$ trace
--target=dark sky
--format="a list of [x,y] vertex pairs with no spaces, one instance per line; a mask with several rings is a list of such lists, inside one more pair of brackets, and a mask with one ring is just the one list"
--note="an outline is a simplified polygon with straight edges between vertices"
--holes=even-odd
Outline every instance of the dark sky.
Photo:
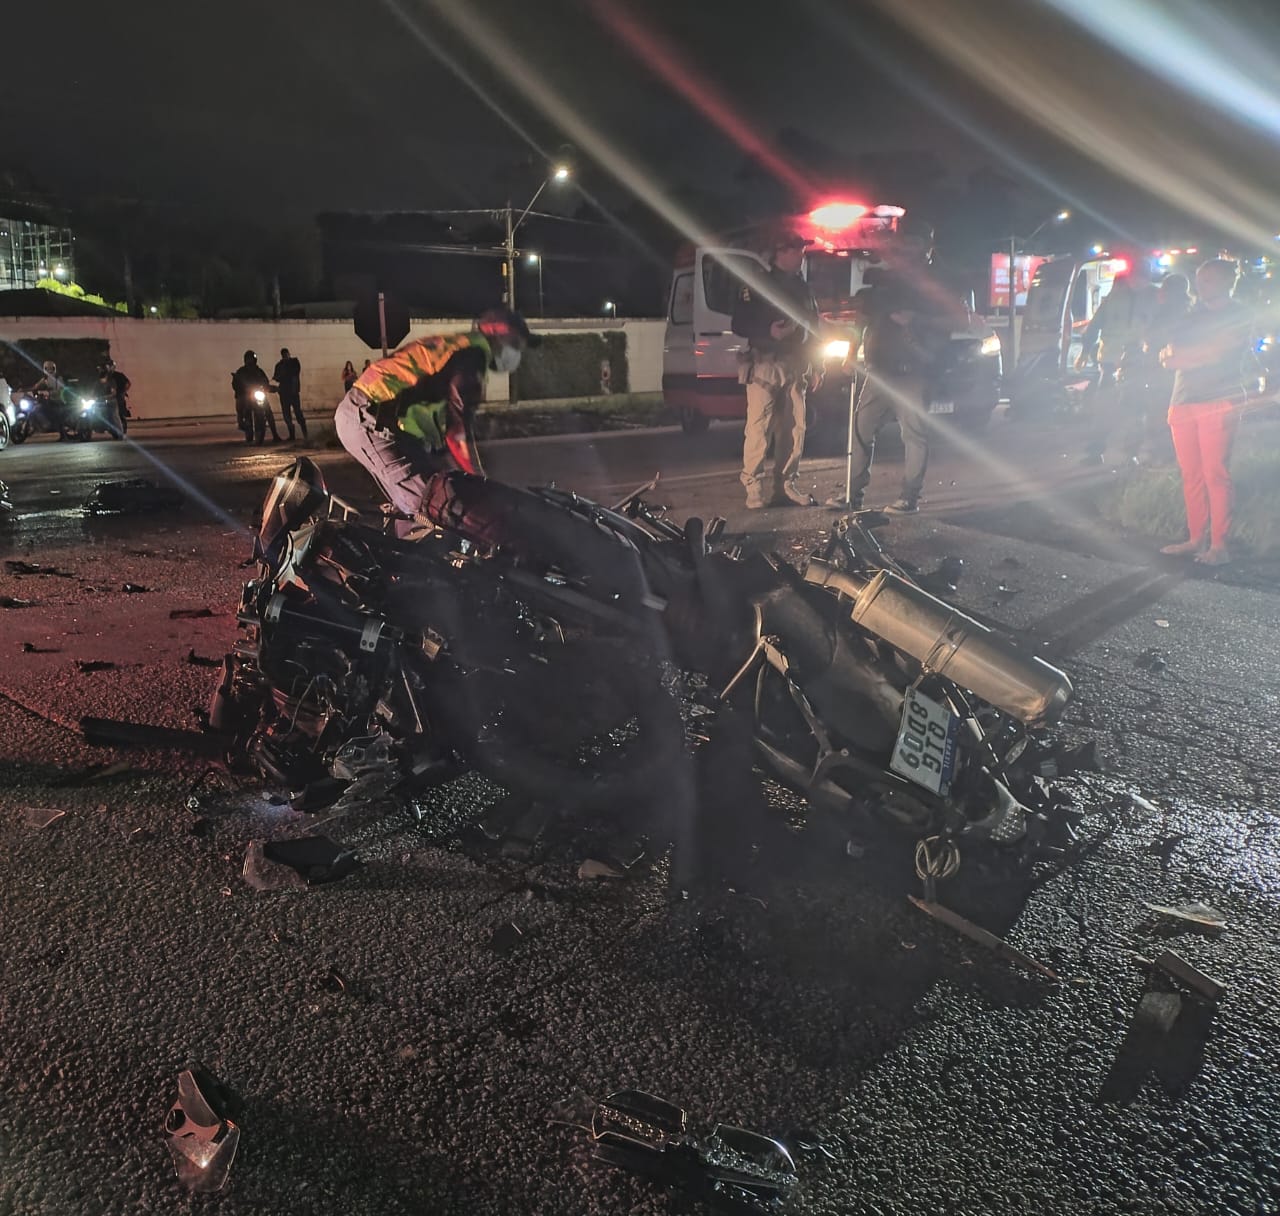
[[[0,76],[0,169],[24,169],[71,201],[89,193],[297,215],[345,207],[378,209],[492,206],[540,181],[527,144],[428,48],[460,67],[543,148],[555,149],[571,132],[515,84],[503,47],[513,47],[534,85],[548,84],[617,155],[665,192],[687,184],[715,189],[743,159],[740,145],[705,114],[718,97],[747,130],[768,138],[787,125],[852,152],[901,146],[931,150],[960,172],[984,161],[1010,166],[1056,198],[1064,186],[1106,209],[1119,195],[1115,149],[1105,156],[1071,134],[1092,123],[1124,141],[1145,141],[1151,123],[1214,147],[1217,167],[1241,161],[1239,192],[1256,212],[1275,163],[1275,134],[1243,136],[1232,123],[1207,119],[1203,102],[1169,89],[1066,25],[1038,0],[469,0],[236,0],[194,4],[141,0],[26,0],[5,9],[6,69]],[[1215,0],[1214,14],[1263,46],[1276,46],[1276,17],[1251,0]],[[682,95],[608,27],[610,9],[634,19],[665,51],[655,57],[698,98]],[[1051,98],[1066,129],[1047,134],[1016,82],[1020,71]],[[584,156],[583,185],[612,202],[630,192]],[[460,11],[480,20],[480,43],[461,34],[448,14]],[[1188,157],[1186,165],[1203,179],[1207,167]],[[1162,0],[1161,9],[1174,14],[1184,0]],[[1141,121],[1126,127],[1125,115],[1136,106]]]

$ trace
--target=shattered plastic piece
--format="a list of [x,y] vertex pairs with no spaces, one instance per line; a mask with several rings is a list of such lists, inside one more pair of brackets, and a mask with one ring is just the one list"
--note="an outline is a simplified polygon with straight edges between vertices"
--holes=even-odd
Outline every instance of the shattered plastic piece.
[[207,607],[195,609],[172,609],[169,614],[169,619],[173,620],[186,619],[201,619],[214,617],[215,613]]
[[151,592],[150,588],[143,585],[127,582],[121,587],[124,594],[137,594]]
[[29,808],[24,817],[25,825],[39,832],[66,815],[66,811],[61,809],[43,808]]
[[263,846],[263,854],[266,860],[291,867],[299,872],[309,883],[316,884],[340,880],[352,872],[361,862],[355,851],[341,847],[326,836],[315,835],[283,840],[266,842]]
[[161,486],[146,478],[137,478],[98,483],[85,503],[85,511],[89,514],[117,514],[150,513],[180,509],[184,502],[183,495],[175,489]]
[[508,922],[494,930],[490,939],[489,946],[496,953],[504,955],[511,952],[524,936],[523,931],[513,922]]
[[1170,628],[1170,621],[1163,619],[1157,619],[1153,622],[1157,627],[1165,629]]
[[179,1181],[191,1191],[210,1193],[218,1191],[225,1185],[237,1151],[240,1135],[239,1127],[231,1120],[220,1115],[216,1108],[224,1105],[225,1097],[216,1081],[206,1073],[186,1069],[178,1076],[178,1096],[163,1122],[166,1144],[171,1154]]
[[624,872],[608,862],[596,859],[586,859],[580,865],[578,871],[578,878],[582,880],[597,879],[620,879],[624,877]]
[[271,891],[287,889],[305,889],[307,883],[302,875],[288,866],[267,860],[263,852],[263,841],[251,841],[247,848],[242,869],[242,877],[249,886],[258,891]]
[[1177,993],[1155,992],[1147,992],[1142,998],[1135,1016],[1135,1024],[1154,1029],[1162,1033],[1168,1033],[1181,1012],[1182,999]]
[[1171,906],[1146,903],[1147,908],[1158,915],[1183,924],[1205,930],[1215,934],[1224,930],[1227,925],[1225,917],[1210,906],[1197,901],[1177,906]]
[[74,665],[83,673],[90,673],[108,670],[114,670],[116,666],[115,662],[103,660],[76,660]]

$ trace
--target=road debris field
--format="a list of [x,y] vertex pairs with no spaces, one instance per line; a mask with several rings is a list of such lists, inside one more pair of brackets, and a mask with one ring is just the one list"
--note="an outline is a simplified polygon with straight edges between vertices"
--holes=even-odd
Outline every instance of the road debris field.
[[[567,640],[530,612],[515,562],[499,584],[478,580],[451,615],[410,631],[402,624],[444,572],[472,576],[478,557],[452,542],[401,605],[384,600],[385,633],[418,664],[397,664],[339,593],[309,619],[318,562],[339,565],[341,534],[293,546],[287,584],[244,593],[245,534],[155,518],[126,552],[94,542],[11,558],[5,567],[0,722],[6,737],[0,828],[4,873],[0,1210],[113,1212],[184,1205],[189,1191],[216,1191],[219,1210],[561,1212],[708,1210],[814,1212],[1115,1210],[1266,1212],[1276,1196],[1280,1090],[1270,1059],[1277,1029],[1276,873],[1280,820],[1273,749],[1280,677],[1258,665],[1280,618],[1274,596],[1206,582],[1142,579],[1112,563],[918,520],[895,523],[889,574],[955,607],[1070,683],[1051,715],[1000,687],[1010,710],[952,704],[918,667],[874,653],[862,696],[897,692],[896,712],[876,740],[856,738],[817,677],[812,641],[839,635],[870,579],[846,592],[805,580],[841,566],[832,525],[773,540],[768,588],[750,582],[744,640],[720,663],[662,654],[652,683],[634,658],[654,634],[524,667],[519,657],[565,648],[636,590],[624,565],[592,603],[581,582],[551,580]],[[959,720],[967,706],[988,741],[953,739],[955,793],[930,790],[893,770],[912,688]],[[510,634],[497,654],[478,647],[438,701],[413,682],[458,657],[471,597],[486,597]],[[743,538],[679,526],[658,542],[680,548],[680,575],[717,585],[701,564],[722,551],[758,571],[765,559]],[[516,769],[481,746],[553,721],[564,730]],[[806,632],[777,588],[809,587],[832,602],[822,630]],[[353,694],[363,653],[382,684]],[[882,747],[880,775],[850,761]],[[622,515],[649,530],[641,497]],[[291,644],[269,635],[293,615]]]

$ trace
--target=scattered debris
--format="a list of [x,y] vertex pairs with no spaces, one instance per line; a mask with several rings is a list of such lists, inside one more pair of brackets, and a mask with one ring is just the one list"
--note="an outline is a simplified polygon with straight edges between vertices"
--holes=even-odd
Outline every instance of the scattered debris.
[[327,991],[337,993],[346,993],[350,991],[350,984],[348,979],[336,966],[331,966],[321,982],[321,986]]
[[66,815],[66,811],[61,809],[43,808],[29,808],[24,815],[24,821],[27,826],[37,831],[42,830]]
[[997,587],[997,594],[1004,599],[1009,599],[1021,593],[1021,588],[1012,587],[1002,582]]
[[1154,622],[1155,626],[1159,628],[1166,629],[1170,628],[1170,621],[1163,619],[1156,619]]
[[1167,656],[1157,648],[1151,648],[1144,651],[1134,659],[1134,665],[1140,669],[1156,673],[1164,670],[1167,666]]
[[[305,889],[307,884],[305,878],[296,870],[288,866],[267,860],[264,854],[264,841],[252,841],[247,847],[242,868],[242,878],[252,889],[260,891],[271,891],[289,889]],[[209,823],[206,819],[197,823]]]
[[61,570],[55,567],[42,565],[19,559],[6,559],[4,564],[7,572],[16,576],[25,576],[38,575],[71,578],[76,577],[72,573]]
[[138,827],[129,832],[126,838],[127,842],[131,844],[138,844],[150,842],[156,839],[156,835],[151,829],[144,827]]
[[203,667],[213,668],[222,666],[223,660],[216,658],[201,656],[193,648],[190,649],[186,660],[188,664]]
[[503,955],[509,954],[522,939],[524,935],[523,931],[513,922],[509,922],[494,929],[489,942],[489,947],[496,953]]
[[150,592],[151,588],[138,584],[127,582],[123,584],[122,591],[126,594],[137,594]]
[[792,1131],[784,1137],[784,1141],[796,1154],[812,1160],[821,1157],[833,1161],[839,1160],[839,1154],[830,1147],[820,1132],[809,1128],[800,1128]]
[[1171,906],[1146,903],[1147,908],[1161,917],[1215,936],[1223,931],[1227,925],[1225,917],[1210,906],[1197,901],[1177,906]]
[[24,609],[36,606],[36,602],[7,595],[0,595],[0,608],[11,609]]
[[342,847],[326,836],[313,835],[283,840],[265,842],[261,849],[266,860],[296,869],[311,884],[320,884],[339,880],[351,873],[361,863],[356,851]]
[[172,609],[169,614],[169,619],[173,620],[184,619],[199,619],[210,618],[216,615],[210,608],[206,607],[192,609]]
[[912,904],[930,916],[971,940],[991,950],[1001,957],[1040,974],[1057,983],[1059,977],[1055,972],[1037,960],[1019,950],[1003,939],[991,933],[942,905],[935,902],[927,902],[914,896],[908,896]]
[[1182,998],[1178,994],[1156,991],[1151,991],[1143,995],[1134,1019],[1134,1025],[1157,1030],[1162,1033],[1168,1033],[1181,1012]]
[[217,1112],[227,1104],[226,1092],[210,1075],[200,1070],[184,1070],[178,1076],[178,1096],[163,1122],[166,1144],[171,1154],[179,1181],[190,1190],[200,1192],[216,1192],[225,1185],[238,1148],[240,1129],[235,1123]]
[[1217,1002],[1226,991],[1226,985],[1202,972],[1173,951],[1165,950],[1153,960],[1153,966],[1175,980],[1185,985],[1201,996],[1210,1001]]
[[75,666],[83,673],[90,673],[109,670],[114,670],[116,666],[115,662],[104,660],[75,660]]
[[30,642],[23,642],[21,645],[22,652],[28,654],[47,654],[60,653],[60,648],[40,647]]
[[[1143,994],[1119,1051],[1099,1094],[1100,1102],[1128,1103],[1137,1096],[1148,1075],[1154,1073],[1170,1096],[1176,1098],[1186,1092],[1203,1066],[1204,1053],[1216,1006],[1210,1002],[1184,998],[1180,993],[1150,988]],[[1160,969],[1152,975],[1165,973]]]
[[621,1090],[596,1103],[589,1129],[594,1161],[631,1172],[660,1185],[677,1188],[695,1197],[742,1211],[767,1211],[779,1205],[797,1183],[796,1167],[789,1151],[781,1142],[741,1128],[717,1123],[705,1137],[690,1133],[688,1113],[682,1108],[639,1090]]
[[578,870],[578,878],[582,880],[601,879],[620,879],[625,876],[623,871],[609,862],[588,858],[581,863]]
[[161,486],[150,479],[137,478],[98,483],[84,504],[85,512],[90,515],[148,513],[182,509],[184,497],[177,489]]
[[183,751],[201,755],[218,756],[226,750],[227,739],[217,734],[162,727],[113,719],[82,717],[80,727],[87,743],[96,746],[134,746]]

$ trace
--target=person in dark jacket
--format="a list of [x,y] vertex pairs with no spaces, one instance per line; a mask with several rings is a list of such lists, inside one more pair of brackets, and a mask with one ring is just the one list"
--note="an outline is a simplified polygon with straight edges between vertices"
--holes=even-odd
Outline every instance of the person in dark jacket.
[[280,350],[280,359],[275,366],[273,377],[280,400],[282,416],[290,440],[295,440],[294,417],[305,440],[307,436],[307,424],[301,408],[300,393],[301,363],[297,358],[291,355],[287,347]]
[[269,395],[271,387],[271,380],[259,365],[254,351],[250,350],[245,352],[242,366],[232,374],[232,385],[235,396],[237,421],[248,443],[265,444],[265,431],[269,423],[274,442],[279,442],[280,438],[271,408]]
[[[810,506],[811,496],[798,486],[798,473],[806,436],[807,391],[813,372],[813,347],[820,325],[815,297],[800,273],[807,242],[796,233],[786,232],[777,237],[764,291],[743,284],[732,317],[733,332],[749,340],[749,351],[742,365],[742,382],[746,385],[747,407],[741,479],[748,509],[763,508],[779,501]],[[765,478],[765,464],[771,439],[774,459],[772,482]]]

